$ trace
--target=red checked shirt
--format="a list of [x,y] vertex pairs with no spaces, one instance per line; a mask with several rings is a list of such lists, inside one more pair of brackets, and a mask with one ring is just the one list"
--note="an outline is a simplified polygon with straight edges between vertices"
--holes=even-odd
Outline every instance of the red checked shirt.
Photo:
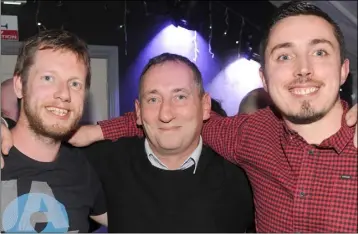
[[[294,233],[313,232],[344,232],[357,233],[358,218],[357,213],[358,205],[357,149],[353,145],[354,128],[348,127],[342,117],[342,127],[337,133],[323,141],[319,146],[309,145],[302,137],[288,128],[281,119],[275,116],[270,109],[263,109],[251,115],[241,115],[225,118],[214,114],[204,126],[202,134],[204,142],[228,160],[241,166],[247,172],[253,188],[256,212],[256,226],[257,232],[277,232]],[[114,140],[120,137],[127,136],[143,135],[142,131],[136,127],[135,113],[130,113],[118,118],[100,122],[105,138]],[[348,106],[343,103],[345,116]]]

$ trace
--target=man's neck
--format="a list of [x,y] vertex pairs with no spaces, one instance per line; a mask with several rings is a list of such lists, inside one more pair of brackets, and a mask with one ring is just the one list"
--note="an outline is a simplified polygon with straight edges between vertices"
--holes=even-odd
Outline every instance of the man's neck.
[[164,152],[156,150],[153,146],[149,143],[150,148],[158,159],[170,170],[175,170],[179,168],[189,157],[196,149],[198,147],[200,140],[200,138],[199,138],[193,142],[190,147],[183,151],[177,152]]
[[33,132],[29,127],[29,126],[22,121],[19,120],[17,124],[12,130],[13,139],[14,145],[17,149],[25,155],[37,161],[42,162],[51,162],[55,160],[58,154],[61,143],[50,138],[41,136]]
[[329,112],[320,120],[313,123],[304,125],[300,124],[294,124],[286,120],[286,124],[293,130],[295,131],[302,137],[308,142],[306,143],[318,145],[322,143],[326,139],[338,132],[341,127],[342,119],[344,111],[340,99]]

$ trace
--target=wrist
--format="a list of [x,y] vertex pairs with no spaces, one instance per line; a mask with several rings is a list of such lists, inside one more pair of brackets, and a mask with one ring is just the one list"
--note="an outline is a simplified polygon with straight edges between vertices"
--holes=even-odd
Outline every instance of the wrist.
[[91,131],[95,134],[93,134],[95,138],[95,141],[100,141],[104,140],[104,136],[100,125],[98,124],[96,125],[92,125],[91,128],[92,128]]

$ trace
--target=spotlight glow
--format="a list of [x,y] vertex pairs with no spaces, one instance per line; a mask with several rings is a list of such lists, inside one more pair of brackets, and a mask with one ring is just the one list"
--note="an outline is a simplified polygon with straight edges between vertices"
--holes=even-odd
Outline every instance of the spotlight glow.
[[259,73],[260,64],[253,60],[249,60],[242,58],[230,64],[222,71],[216,76],[212,82],[209,87],[209,91],[214,99],[222,100],[222,106],[229,116],[236,115],[238,111],[239,105],[243,97],[249,92],[254,89],[262,87],[262,82]]
[[194,31],[191,31],[181,27],[180,26],[176,27],[174,25],[170,25],[164,29],[163,30],[158,36],[161,37],[163,44],[164,47],[169,49],[170,48],[174,47],[175,48],[180,48],[184,49],[187,48],[191,49],[192,39],[194,35]]

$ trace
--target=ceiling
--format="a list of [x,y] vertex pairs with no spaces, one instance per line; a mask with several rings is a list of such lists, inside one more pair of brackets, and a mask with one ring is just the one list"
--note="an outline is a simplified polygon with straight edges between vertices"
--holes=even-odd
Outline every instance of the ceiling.
[[[56,28],[63,27],[68,30],[74,32],[86,40],[89,44],[106,45],[118,45],[121,49],[124,45],[124,33],[123,26],[124,20],[125,2],[127,10],[126,23],[127,21],[128,46],[139,45],[145,44],[152,37],[157,33],[156,28],[159,23],[167,18],[170,10],[169,6],[178,0],[129,1],[87,1],[85,4],[79,1],[67,1],[29,0],[23,6],[2,5],[2,14],[14,15],[18,15],[19,22],[20,40],[23,40],[37,32],[36,18],[47,28]],[[276,7],[267,0],[259,1],[212,1],[212,26],[213,30],[212,41],[212,49],[217,53],[229,54],[233,50],[237,51],[237,46],[236,41],[242,40],[245,47],[249,40],[254,52],[258,54],[258,46],[262,31]],[[197,7],[192,11],[201,26],[196,30],[207,40],[209,36],[209,15],[208,11],[209,1],[181,1],[184,2],[195,2]],[[241,36],[242,15],[245,21],[245,25]],[[229,13],[228,26],[226,23],[226,17],[225,13],[227,9]],[[229,29],[228,35],[223,36],[225,29]],[[131,52],[133,55],[133,48]]]
[[[35,33],[37,30],[35,19],[36,10],[39,10],[38,19],[49,28],[65,26],[66,29],[73,31],[85,38],[91,43],[98,44],[117,44],[122,42],[123,33],[117,29],[123,24],[124,1],[89,1],[85,3],[78,1],[32,1],[28,0],[26,4],[21,7],[2,5],[2,14],[19,15],[19,20],[20,38],[21,40]],[[263,29],[269,21],[276,7],[287,1],[272,1],[265,0],[261,1],[212,1],[214,13],[213,18],[213,47],[218,51],[229,51],[231,48],[236,49],[235,41],[239,39],[241,20],[242,15],[245,19],[246,23],[245,30],[243,30],[243,39],[252,36],[254,51],[256,52]],[[345,36],[348,55],[351,62],[351,69],[355,74],[357,70],[357,1],[311,1],[330,15],[340,26]],[[136,43],[137,37],[143,37],[138,35],[138,30],[144,31],[149,30],[150,26],[155,21],[151,21],[152,15],[164,15],[167,11],[166,4],[174,0],[157,0],[155,1],[127,1],[128,22],[129,38],[132,43]],[[226,38],[223,38],[223,33],[227,27],[225,23],[225,17],[224,12],[227,7],[230,11],[230,32]],[[204,5],[201,10],[208,8]],[[207,22],[208,16],[204,16]],[[37,6],[41,3],[41,7]]]

